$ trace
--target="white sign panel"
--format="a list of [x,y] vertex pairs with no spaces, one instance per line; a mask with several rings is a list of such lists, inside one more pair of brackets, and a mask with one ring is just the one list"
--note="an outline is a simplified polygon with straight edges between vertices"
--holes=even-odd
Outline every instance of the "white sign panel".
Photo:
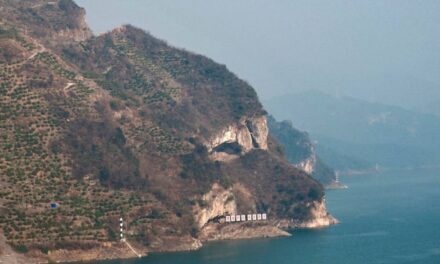
[[[256,221],[267,220],[268,218],[267,214],[265,213],[261,214],[257,214],[237,215],[229,215],[225,216],[225,222],[229,223],[230,222],[250,221]],[[121,223],[121,227],[122,229],[122,225]]]

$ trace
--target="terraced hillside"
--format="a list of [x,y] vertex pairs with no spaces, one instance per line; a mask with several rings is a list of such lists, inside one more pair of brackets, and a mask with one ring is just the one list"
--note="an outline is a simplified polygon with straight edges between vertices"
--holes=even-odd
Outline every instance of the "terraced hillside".
[[[1,206],[0,223],[4,233],[9,242],[17,246],[30,245],[44,249],[66,245],[75,241],[106,241],[116,239],[115,231],[107,223],[117,222],[120,215],[142,209],[146,211],[159,210],[160,204],[152,195],[136,193],[126,190],[111,190],[88,175],[84,175],[81,179],[72,177],[72,159],[64,153],[57,142],[78,116],[85,116],[99,118],[99,114],[87,100],[96,92],[96,85],[76,73],[66,65],[55,54],[38,48],[38,43],[19,34],[16,30],[2,26],[1,41],[2,46],[12,46],[22,51],[9,60],[2,61],[0,72],[2,78],[0,98],[0,122],[1,140],[0,163],[1,175],[0,196]],[[55,210],[50,209],[50,202],[59,203],[59,208]],[[147,213],[146,219],[154,219],[158,216],[149,218]]]
[[[113,250],[128,250],[119,240],[119,218],[124,217],[127,240],[141,252],[193,249],[200,245],[200,238],[210,230],[223,227],[221,219],[229,213],[265,211],[271,219],[265,225],[286,227],[312,223],[318,217],[330,218],[323,206],[323,187],[305,173],[292,166],[285,160],[278,144],[268,133],[266,117],[253,88],[220,65],[205,57],[175,48],[132,26],[124,26],[99,36],[92,36],[83,19],[84,11],[69,0],[52,2],[0,0],[0,225],[7,242],[18,250],[45,259],[59,260],[89,258],[116,257],[106,253],[84,256],[83,252]],[[228,197],[225,201],[218,203],[219,197]]]

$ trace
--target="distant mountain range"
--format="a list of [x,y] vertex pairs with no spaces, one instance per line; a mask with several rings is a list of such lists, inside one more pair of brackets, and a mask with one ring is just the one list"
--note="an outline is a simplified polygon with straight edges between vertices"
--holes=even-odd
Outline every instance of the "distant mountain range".
[[366,168],[377,165],[386,167],[425,166],[439,164],[440,158],[439,148],[440,120],[439,116],[404,109],[400,107],[368,102],[348,97],[336,97],[315,91],[306,92],[273,98],[265,102],[266,107],[276,118],[291,120],[295,126],[303,130],[309,131],[312,138],[317,141],[317,151],[320,156],[333,167],[338,169],[359,168]]

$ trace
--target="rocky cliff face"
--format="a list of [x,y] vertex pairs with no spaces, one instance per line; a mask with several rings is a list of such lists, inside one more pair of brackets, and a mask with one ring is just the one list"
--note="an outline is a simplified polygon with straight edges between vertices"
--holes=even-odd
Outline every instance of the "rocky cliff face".
[[283,146],[287,159],[296,167],[311,175],[323,184],[327,186],[337,186],[338,184],[335,185],[336,177],[334,170],[329,167],[323,162],[319,158],[316,153],[315,147],[311,141],[307,133],[295,129],[290,122],[286,121],[278,122],[272,117],[269,117],[269,126],[272,134]]
[[196,223],[201,230],[206,224],[219,218],[226,215],[237,214],[237,207],[234,194],[230,189],[225,189],[218,184],[214,184],[211,190],[207,193],[202,196],[201,200],[203,204],[198,204],[194,207],[195,217]]
[[311,208],[311,215],[312,215],[311,219],[302,223],[299,223],[298,226],[304,228],[320,228],[328,226],[333,224],[337,224],[339,222],[334,217],[329,214],[326,208],[325,204],[325,200],[321,200],[323,201],[316,201],[312,202]]
[[[92,36],[92,33],[85,20],[85,10],[79,7],[71,1],[64,0],[57,2],[42,2],[40,7],[37,5],[34,9],[38,12],[40,17],[47,19],[45,22],[53,29],[48,31],[48,39],[50,39],[52,44],[57,45],[61,44],[66,45],[67,43],[84,41]],[[60,23],[60,25],[56,25],[58,19],[50,19],[54,17],[52,12],[58,8],[51,8],[50,5],[58,5],[60,16],[62,16],[64,21],[69,21],[66,24]]]
[[281,228],[321,228],[340,223],[339,221],[331,215],[328,212],[325,205],[325,200],[324,200],[311,202],[310,206],[311,210],[311,218],[305,221],[297,221],[293,219],[288,220],[290,219],[275,220],[275,225]]
[[316,164],[316,154],[314,148],[312,148],[311,151],[312,152],[311,156],[304,160],[299,162],[300,163],[294,164],[297,168],[298,168],[312,175],[314,173]]
[[[274,221],[288,220],[303,223],[316,219],[315,202],[323,203],[323,187],[308,175],[287,162],[278,143],[269,135],[265,113],[253,88],[226,68],[205,57],[175,48],[137,28],[124,26],[99,36],[92,36],[83,21],[84,11],[69,0],[61,0],[52,2],[0,0],[0,145],[0,224],[8,244],[43,258],[57,261],[65,260],[63,256],[80,256],[79,251],[98,258],[111,257],[112,247],[126,257],[132,251],[119,241],[119,218],[123,218],[128,243],[141,252],[197,249],[203,236],[218,239],[238,236],[232,234],[238,230],[232,226],[225,229],[217,220],[228,213],[244,213],[265,212]],[[248,235],[269,232],[274,235],[283,233],[271,221],[262,226],[242,226]],[[225,236],[207,232],[220,228]]]
[[265,116],[259,116],[261,117],[243,118],[240,121],[221,130],[221,132],[213,136],[206,144],[206,146],[211,154],[211,157],[215,160],[226,161],[240,156],[254,149],[260,149],[267,150],[268,145],[267,141],[268,133],[267,120]]
[[27,1],[1,0],[2,10],[2,20],[17,27],[21,28],[25,33],[37,38],[45,44],[53,47],[68,43],[82,41],[92,36],[92,33],[85,20],[85,10],[77,6],[74,2],[69,0],[49,1],[41,0]]

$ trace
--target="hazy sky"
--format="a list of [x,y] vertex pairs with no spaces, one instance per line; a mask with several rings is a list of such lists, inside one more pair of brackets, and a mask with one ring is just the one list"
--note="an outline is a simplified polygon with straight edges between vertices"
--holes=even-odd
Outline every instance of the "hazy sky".
[[350,1],[335,0],[321,1],[306,0],[302,1],[290,0],[267,1],[263,0],[216,0],[75,0],[79,5],[86,8],[88,21],[95,33],[101,33],[122,24],[132,24],[146,30],[173,45],[206,55],[227,66],[240,77],[252,83],[262,99],[306,89],[316,89],[338,95],[348,95],[366,99],[404,105],[421,104],[427,99],[440,100],[440,0]]

